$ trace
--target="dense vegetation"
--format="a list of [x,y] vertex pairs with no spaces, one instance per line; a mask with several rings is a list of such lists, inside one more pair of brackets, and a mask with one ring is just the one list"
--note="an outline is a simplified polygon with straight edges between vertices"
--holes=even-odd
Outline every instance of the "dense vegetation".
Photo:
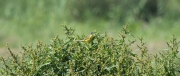
[[[179,43],[174,36],[171,41],[167,43],[168,49],[164,53],[154,54],[156,55],[148,54],[148,50],[143,41],[143,38],[136,39],[127,29],[126,31],[126,26],[124,26],[122,31],[119,34],[120,39],[115,39],[109,36],[105,33],[101,34],[94,30],[94,37],[91,43],[73,41],[76,39],[83,39],[85,36],[80,36],[75,34],[73,29],[67,27],[63,25],[65,30],[67,39],[63,40],[58,38],[58,36],[52,39],[52,43],[48,45],[43,43],[39,41],[35,47],[31,45],[27,46],[22,46],[23,51],[20,55],[14,55],[10,48],[8,47],[11,57],[7,59],[1,58],[1,62],[5,65],[0,70],[2,75],[16,75],[35,76],[50,75],[54,76],[79,75],[116,75],[139,76],[143,75],[150,76],[176,76],[179,71],[179,65],[174,61],[180,58],[177,57],[178,49],[178,45]],[[137,46],[139,49],[140,53],[139,55],[132,52],[134,50],[129,47],[134,44],[140,42]],[[133,37],[135,40],[129,40],[128,37]]]
[[[9,58],[1,58],[1,62],[0,67],[1,74],[6,75],[41,75],[45,74],[52,75],[77,75],[95,75],[93,74],[102,75],[114,75],[112,74],[121,75],[166,75],[168,76],[177,74],[179,70],[177,65],[178,61],[177,55],[178,51],[179,30],[180,28],[179,24],[180,20],[180,8],[180,0],[108,0],[15,0],[0,0],[0,51],[0,55],[4,57],[5,54],[1,52],[6,52],[5,48],[5,44],[8,43],[8,49],[11,57]],[[72,40],[82,39],[87,35],[95,29],[95,37],[92,43],[76,42]],[[128,29],[131,30],[131,34],[127,31],[123,29],[119,35],[117,33],[125,23],[129,25]],[[62,30],[61,24],[65,24],[77,30],[75,31],[66,27],[65,31]],[[167,43],[168,47],[165,46],[165,42],[171,38],[172,34],[177,38],[173,37],[170,42]],[[149,43],[153,43],[156,49],[149,48]],[[158,46],[161,46],[168,48],[165,52],[161,50],[164,49]],[[23,50],[21,54],[18,52],[21,50],[19,45],[22,45],[22,50]],[[52,39],[50,44],[49,40],[56,35],[60,35]],[[154,55],[147,53],[149,49]],[[134,52],[138,47],[139,52],[135,53]],[[39,40],[43,42],[35,43]],[[19,54],[20,55],[15,55],[15,53],[19,53]],[[156,42],[164,42],[159,44]],[[157,54],[154,52],[160,52],[161,52]],[[147,42],[146,45],[143,41]],[[64,31],[67,34],[63,34]],[[142,36],[143,38],[139,37]]]

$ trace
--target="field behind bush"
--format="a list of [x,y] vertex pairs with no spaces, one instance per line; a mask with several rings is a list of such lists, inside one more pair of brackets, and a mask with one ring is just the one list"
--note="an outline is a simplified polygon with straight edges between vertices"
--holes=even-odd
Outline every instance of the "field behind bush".
[[[131,1],[118,1],[123,6],[115,7],[119,5],[114,3],[114,1],[108,3],[104,1],[100,1],[101,5],[97,6],[90,6],[93,5],[93,1],[87,5],[89,1],[69,1],[59,0],[47,1],[49,0],[41,1],[32,0],[30,1],[19,0],[15,1],[9,0],[4,1],[2,0],[0,7],[1,11],[0,16],[0,47],[4,50],[6,43],[8,43],[11,47],[15,49],[19,49],[20,45],[24,45],[33,44],[38,40],[40,40],[46,43],[50,43],[51,38],[59,34],[63,39],[63,35],[61,24],[64,24],[71,27],[76,29],[76,33],[80,35],[85,34],[83,35],[88,35],[91,31],[95,29],[101,32],[101,33],[106,32],[111,36],[116,38],[118,37],[118,33],[123,25],[128,24],[130,29],[134,35],[138,37],[143,36],[147,42],[150,47],[155,48],[152,46],[158,46],[162,47],[166,44],[163,42],[169,40],[173,33],[176,37],[179,37],[179,27],[180,29],[179,22],[180,22],[179,15],[180,10],[178,10],[179,4],[179,0],[172,0],[168,2],[168,0],[164,1],[159,1],[158,6],[160,16],[149,18],[149,22],[147,22],[142,19],[135,18],[138,13],[130,10],[141,10],[140,5],[145,5],[142,0],[138,3],[131,3]],[[106,11],[104,13],[100,12],[94,13],[93,11],[96,7],[100,11],[104,10],[103,5],[114,5],[108,8],[115,8],[110,10],[114,10],[111,12]],[[134,4],[128,9],[123,9],[127,3]],[[103,15],[99,17],[99,13],[102,13]],[[138,7],[131,8],[136,5]],[[161,13],[165,13],[162,15],[161,17]],[[105,19],[107,15],[108,19]],[[94,3],[96,5],[99,3]],[[79,6],[84,6],[83,8]],[[82,13],[82,15],[78,15]]]

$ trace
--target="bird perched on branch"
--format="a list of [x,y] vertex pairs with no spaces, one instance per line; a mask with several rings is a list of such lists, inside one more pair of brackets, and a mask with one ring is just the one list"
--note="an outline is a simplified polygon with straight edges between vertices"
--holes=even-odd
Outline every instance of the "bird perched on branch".
[[73,41],[77,41],[88,42],[92,42],[93,38],[94,40],[93,32],[91,32],[89,36],[82,40],[75,40]]

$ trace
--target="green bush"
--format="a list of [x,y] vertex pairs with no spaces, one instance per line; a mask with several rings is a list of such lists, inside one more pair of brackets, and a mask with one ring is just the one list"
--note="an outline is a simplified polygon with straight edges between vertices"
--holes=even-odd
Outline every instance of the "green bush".
[[[67,39],[63,40],[58,38],[58,36],[52,39],[52,43],[48,45],[38,41],[36,47],[31,46],[21,46],[24,51],[21,56],[13,54],[9,47],[8,47],[11,57],[7,59],[1,57],[2,62],[4,66],[0,70],[2,75],[6,76],[7,75],[11,75],[38,76],[42,76],[46,75],[50,76],[79,75],[87,76],[98,75],[98,76],[105,75],[115,75],[122,76],[120,75],[135,76],[175,76],[178,71],[179,65],[174,61],[177,59],[178,47],[179,42],[173,37],[171,41],[167,43],[169,49],[166,52],[153,55],[147,53],[148,51],[143,40],[143,38],[135,39],[133,35],[132,35],[126,30],[126,26],[124,26],[122,31],[119,34],[120,39],[115,39],[106,35],[106,33],[100,34],[96,31],[94,31],[94,35],[93,41],[89,43],[77,41],[74,40],[82,39],[86,36],[81,36],[74,34],[74,30],[65,26],[63,26],[66,33]],[[137,45],[141,53],[139,55],[132,53],[133,49],[129,48],[137,42],[141,42]],[[135,40],[129,40],[128,37],[133,37]]]

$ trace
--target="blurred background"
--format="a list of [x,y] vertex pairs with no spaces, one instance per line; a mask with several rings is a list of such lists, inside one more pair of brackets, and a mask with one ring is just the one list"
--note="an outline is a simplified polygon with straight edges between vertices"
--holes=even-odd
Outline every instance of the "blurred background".
[[166,43],[171,38],[173,34],[179,39],[180,37],[179,31],[180,27],[180,0],[0,0],[0,55],[6,55],[7,50],[6,47],[7,42],[14,52],[19,51],[21,45],[25,45],[34,44],[39,40],[46,44],[51,43],[51,39],[58,35],[62,38],[65,36],[61,25],[64,24],[75,29],[75,33],[81,35],[87,35],[95,29],[101,33],[107,32],[108,35],[118,39],[118,32],[120,32],[122,26],[128,24],[132,34],[136,37],[142,36],[147,43],[148,48],[153,51],[160,50],[167,48]]

